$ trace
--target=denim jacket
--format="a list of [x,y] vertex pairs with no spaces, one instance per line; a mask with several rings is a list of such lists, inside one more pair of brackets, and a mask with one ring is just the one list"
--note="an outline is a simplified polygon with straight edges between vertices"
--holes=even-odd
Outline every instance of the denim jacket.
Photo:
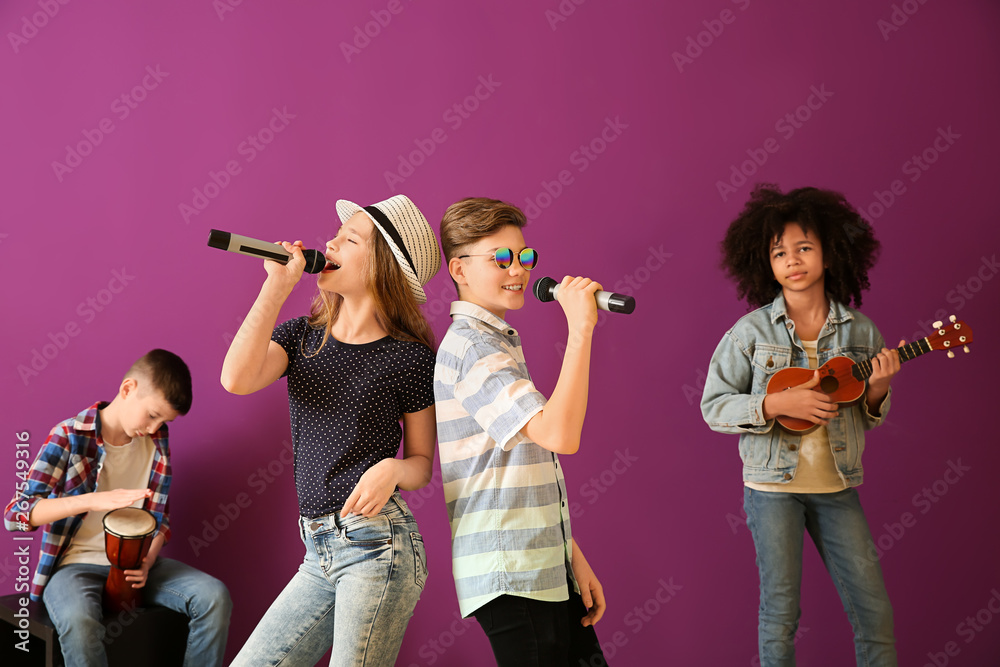
[[[808,357],[795,331],[794,322],[787,317],[784,298],[780,293],[773,302],[742,317],[723,337],[712,356],[701,403],[703,417],[712,429],[719,432],[740,434],[739,449],[743,464],[743,481],[762,483],[786,483],[794,477],[798,459],[800,435],[787,432],[772,420],[764,420],[762,407],[768,382],[775,372],[788,367],[808,367]],[[861,313],[831,299],[827,321],[818,335],[817,352],[819,366],[835,356],[846,356],[858,363],[873,358],[884,346],[884,340],[872,321]],[[892,389],[881,404],[877,417],[869,413],[864,396],[855,404],[840,406],[838,417],[830,421],[827,427],[828,437],[839,474],[849,487],[860,485],[863,479],[862,458],[865,431],[879,425],[888,413]]]

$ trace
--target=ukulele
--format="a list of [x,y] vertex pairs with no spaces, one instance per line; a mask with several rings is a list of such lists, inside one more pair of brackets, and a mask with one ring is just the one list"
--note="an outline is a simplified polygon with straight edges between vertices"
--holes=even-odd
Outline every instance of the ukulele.
[[[825,393],[838,404],[850,404],[860,399],[866,390],[866,380],[873,371],[872,360],[857,363],[845,356],[836,356],[818,368],[820,381],[813,390]],[[970,352],[967,344],[972,342],[973,336],[971,329],[952,315],[949,324],[945,326],[939,321],[933,323],[934,333],[918,341],[898,347],[900,363],[908,361],[933,350],[946,350],[949,358],[955,358],[953,347],[962,346],[965,352]],[[776,372],[767,383],[766,394],[777,393],[808,382],[813,377],[814,369],[791,367]],[[808,420],[779,415],[776,419],[788,432],[804,434],[816,429],[818,425]]]

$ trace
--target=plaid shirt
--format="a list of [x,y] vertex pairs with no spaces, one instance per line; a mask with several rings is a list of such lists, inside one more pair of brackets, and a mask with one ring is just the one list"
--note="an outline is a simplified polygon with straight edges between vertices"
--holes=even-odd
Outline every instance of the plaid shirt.
[[[42,499],[75,496],[95,491],[105,455],[104,443],[101,438],[99,411],[108,403],[97,403],[77,415],[55,426],[42,447],[29,473],[26,485],[6,507],[4,517],[6,528],[11,531],[35,531],[27,520],[36,503]],[[32,600],[39,600],[47,582],[80,526],[85,514],[70,516],[43,526],[41,551],[30,594]],[[168,447],[168,429],[166,423],[153,435],[154,453],[148,488],[154,493],[144,501],[143,508],[153,513],[165,540],[169,540],[168,498],[171,476]]]

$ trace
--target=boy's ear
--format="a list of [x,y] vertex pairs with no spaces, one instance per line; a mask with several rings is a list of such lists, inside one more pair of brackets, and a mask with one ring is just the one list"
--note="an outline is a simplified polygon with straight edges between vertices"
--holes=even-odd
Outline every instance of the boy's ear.
[[130,394],[136,393],[138,388],[138,382],[133,378],[129,377],[124,379],[120,386],[119,395],[123,400]]
[[468,285],[468,279],[466,275],[466,266],[461,259],[457,257],[452,257],[448,263],[448,269],[451,277],[458,285]]

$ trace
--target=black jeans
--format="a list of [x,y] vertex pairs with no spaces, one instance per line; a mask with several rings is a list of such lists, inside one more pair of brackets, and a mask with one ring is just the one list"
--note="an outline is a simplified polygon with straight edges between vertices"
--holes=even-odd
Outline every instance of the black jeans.
[[594,627],[583,627],[579,621],[587,612],[580,595],[574,592],[570,583],[570,600],[562,602],[549,602],[508,595],[496,598],[473,613],[489,639],[499,667],[607,667]]

